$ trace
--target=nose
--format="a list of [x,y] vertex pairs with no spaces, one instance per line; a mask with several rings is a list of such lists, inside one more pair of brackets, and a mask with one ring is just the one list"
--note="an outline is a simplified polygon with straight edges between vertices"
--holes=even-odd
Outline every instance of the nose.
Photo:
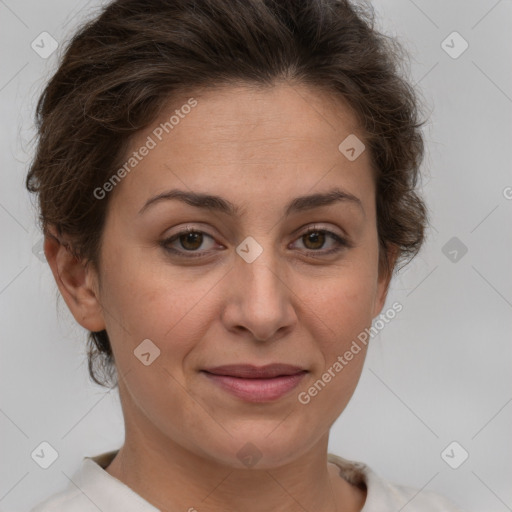
[[294,295],[287,281],[287,275],[270,249],[265,249],[254,262],[249,263],[237,255],[235,259],[234,268],[230,273],[230,282],[228,286],[228,299],[223,312],[223,322],[228,330],[242,332],[252,339],[260,341],[275,340],[290,331],[297,320],[292,301]]

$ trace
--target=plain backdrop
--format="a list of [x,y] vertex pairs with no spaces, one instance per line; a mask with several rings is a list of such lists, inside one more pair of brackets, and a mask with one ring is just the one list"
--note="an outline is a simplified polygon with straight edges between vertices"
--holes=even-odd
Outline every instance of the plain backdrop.
[[[504,512],[512,510],[512,370],[512,269],[512,184],[511,161],[512,133],[512,2],[508,0],[381,0],[374,2],[380,26],[389,35],[396,35],[411,55],[411,81],[421,90],[431,116],[425,130],[428,148],[421,187],[430,208],[432,222],[423,251],[393,282],[385,309],[398,300],[404,308],[373,340],[356,394],[331,431],[330,452],[365,462],[387,479],[444,494],[469,511]],[[0,217],[1,239],[0,294],[1,377],[0,424],[0,510],[22,512],[65,486],[84,457],[121,447],[124,433],[117,392],[98,387],[88,380],[85,353],[85,331],[74,322],[63,301],[57,304],[56,284],[40,251],[41,235],[35,223],[36,214],[23,183],[32,154],[33,118],[36,100],[57,62],[59,51],[79,23],[95,14],[99,1],[44,0],[0,0],[0,76],[1,160]],[[51,443],[59,457],[47,470],[37,466],[30,454],[43,442]],[[30,47],[46,31],[59,43],[59,50],[45,59]]]

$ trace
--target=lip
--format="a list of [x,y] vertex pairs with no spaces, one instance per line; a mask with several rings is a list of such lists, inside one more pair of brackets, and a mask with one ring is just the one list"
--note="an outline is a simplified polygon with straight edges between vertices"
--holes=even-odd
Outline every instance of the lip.
[[307,372],[302,368],[285,364],[272,364],[260,367],[252,365],[225,365],[207,369],[202,371],[208,379],[216,384],[222,389],[248,402],[265,402],[277,400],[289,392],[297,386]]

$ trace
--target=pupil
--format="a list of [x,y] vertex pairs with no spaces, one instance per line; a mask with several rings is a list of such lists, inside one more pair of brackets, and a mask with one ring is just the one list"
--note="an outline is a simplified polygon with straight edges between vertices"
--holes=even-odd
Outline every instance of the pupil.
[[[181,239],[182,245],[185,249],[192,250],[196,249],[200,247],[202,242],[202,235],[199,233],[186,233],[188,234],[182,236]],[[190,242],[192,242],[190,247],[189,241]]]
[[[308,242],[313,242],[314,247],[311,248],[318,248],[322,246],[323,244],[324,234],[319,232],[311,232],[306,235]],[[318,241],[320,241],[319,245]]]

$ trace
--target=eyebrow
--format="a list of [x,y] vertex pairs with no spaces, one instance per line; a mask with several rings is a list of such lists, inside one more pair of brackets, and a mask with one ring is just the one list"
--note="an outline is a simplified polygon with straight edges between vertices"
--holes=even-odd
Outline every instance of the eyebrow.
[[[242,209],[238,206],[220,196],[174,189],[159,194],[147,200],[138,213],[140,215],[146,211],[150,206],[165,200],[178,200],[197,208],[223,213],[232,216],[237,216],[242,214]],[[288,203],[285,208],[285,218],[291,214],[309,210],[319,207],[335,204],[340,202],[354,204],[358,205],[365,215],[365,211],[359,198],[350,193],[339,188],[335,188],[326,192],[302,196],[295,198]]]

